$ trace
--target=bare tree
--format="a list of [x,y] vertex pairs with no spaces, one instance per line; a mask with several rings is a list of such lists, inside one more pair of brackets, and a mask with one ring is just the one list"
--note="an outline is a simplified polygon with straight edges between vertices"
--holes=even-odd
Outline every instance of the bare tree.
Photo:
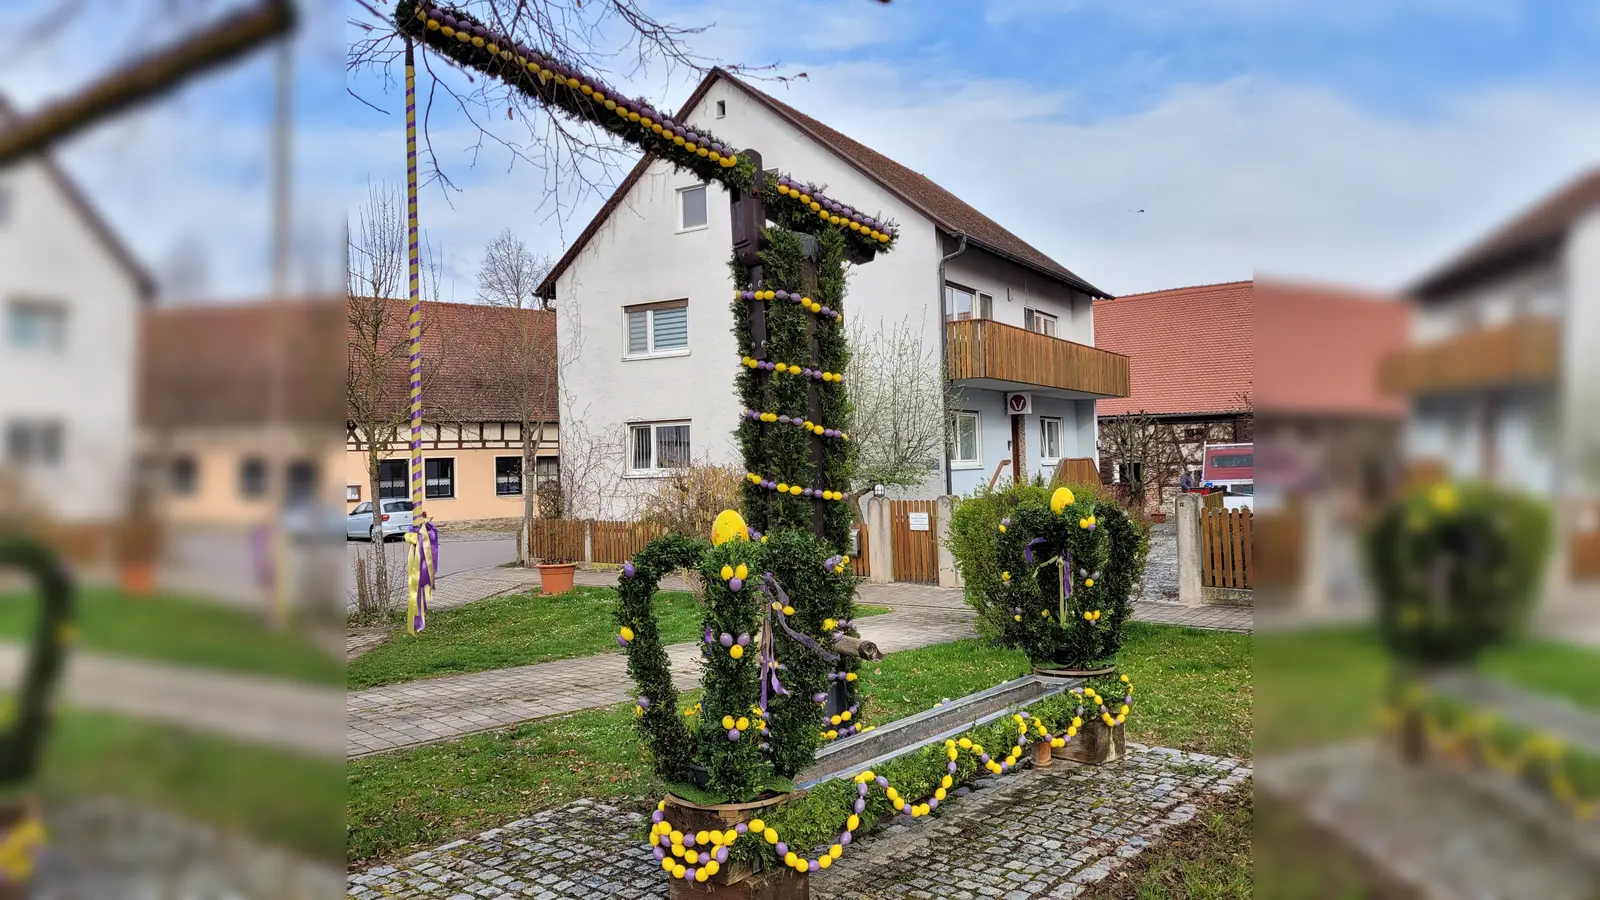
[[1149,491],[1153,486],[1159,503],[1165,488],[1176,483],[1184,461],[1181,432],[1174,425],[1157,420],[1141,410],[1135,414],[1102,418],[1099,427],[1100,454],[1103,460],[1112,467],[1122,488],[1124,503],[1137,508],[1144,508]]
[[871,333],[856,320],[849,335],[852,354],[846,373],[855,406],[852,426],[848,432],[857,449],[856,484],[851,487],[851,508],[860,518],[859,499],[880,484],[890,487],[916,487],[938,469],[947,432],[946,405],[960,405],[946,394],[951,389],[941,370],[938,348],[927,343],[922,325],[907,318],[889,327],[881,322]]
[[[346,402],[349,432],[366,452],[368,496],[374,505],[374,522],[381,513],[380,463],[409,433],[410,352],[409,339],[408,268],[408,225],[399,190],[382,184],[369,186],[367,198],[358,215],[355,233],[348,236],[347,295],[347,366]],[[391,599],[391,578],[382,541],[374,541],[368,570],[372,588],[364,593],[370,606],[357,612],[365,617],[384,614]],[[438,286],[437,266],[429,262],[423,266],[423,297],[437,297]],[[436,368],[425,356],[422,374],[424,395]]]
[[531,522],[538,499],[537,452],[556,425],[559,372],[554,315],[542,312],[548,307],[535,291],[553,265],[548,257],[532,253],[521,239],[506,227],[487,245],[478,275],[478,301],[487,304],[531,312],[494,318],[499,334],[494,336],[500,351],[491,356],[492,376],[507,388],[520,427],[524,507],[523,522]]

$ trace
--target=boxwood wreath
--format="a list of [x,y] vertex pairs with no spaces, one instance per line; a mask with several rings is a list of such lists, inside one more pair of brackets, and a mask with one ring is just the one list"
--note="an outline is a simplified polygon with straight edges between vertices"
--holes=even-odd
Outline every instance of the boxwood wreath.
[[995,525],[997,579],[979,603],[999,625],[999,638],[1008,646],[1022,649],[1035,666],[1091,670],[1112,664],[1121,644],[1122,625],[1131,613],[1130,595],[1142,567],[1142,535],[1119,504],[1084,491],[1076,493],[1069,487],[1059,487],[1045,500],[1042,493],[1028,496]]
[[52,551],[33,537],[14,533],[0,533],[0,571],[15,569],[33,582],[41,607],[11,727],[0,735],[0,796],[12,797],[29,786],[37,769],[40,749],[51,724],[51,699],[63,666],[66,650],[74,640],[72,583]]

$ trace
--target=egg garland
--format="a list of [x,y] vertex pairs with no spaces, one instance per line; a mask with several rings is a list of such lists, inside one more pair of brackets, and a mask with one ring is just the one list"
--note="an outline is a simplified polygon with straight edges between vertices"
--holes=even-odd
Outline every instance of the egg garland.
[[845,498],[843,492],[830,489],[805,487],[764,477],[757,473],[747,473],[746,480],[758,487],[781,494],[827,501],[841,501]]
[[840,430],[823,426],[802,417],[747,409],[742,411],[741,416],[752,421],[768,423],[775,423],[795,426],[822,437],[847,441],[849,436]]
[[741,364],[748,368],[780,374],[790,374],[821,382],[842,384],[844,376],[840,373],[826,371],[796,364],[789,363],[757,360],[752,357],[746,356],[741,359]]
[[774,191],[779,197],[786,198],[803,210],[808,210],[829,224],[840,227],[877,243],[886,245],[892,243],[897,232],[894,226],[864,214],[826,196],[813,185],[804,185],[786,175],[782,175],[776,181]]
[[842,313],[822,304],[799,292],[792,292],[781,290],[741,290],[735,292],[733,299],[747,301],[770,301],[793,302],[817,316],[837,322],[842,322]]

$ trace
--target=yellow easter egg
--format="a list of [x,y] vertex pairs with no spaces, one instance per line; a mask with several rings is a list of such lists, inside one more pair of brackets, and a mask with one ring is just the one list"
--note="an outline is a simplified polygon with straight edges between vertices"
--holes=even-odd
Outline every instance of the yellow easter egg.
[[715,547],[732,540],[748,540],[748,530],[745,521],[737,511],[731,510],[723,510],[714,520],[711,539]]
[[742,579],[748,578],[749,572],[748,567],[744,564],[740,563],[736,568],[733,576]]
[[625,626],[620,629],[620,634],[623,639],[627,641],[632,641],[634,638],[634,633],[631,628]]
[[734,569],[729,565],[724,565],[720,571],[720,575],[723,580],[726,581],[734,577]]
[[1051,499],[1051,508],[1053,512],[1059,515],[1068,507],[1075,503],[1075,498],[1072,491],[1068,488],[1062,487],[1055,490]]
[[736,660],[742,658],[744,651],[744,647],[736,644],[728,649],[731,657]]

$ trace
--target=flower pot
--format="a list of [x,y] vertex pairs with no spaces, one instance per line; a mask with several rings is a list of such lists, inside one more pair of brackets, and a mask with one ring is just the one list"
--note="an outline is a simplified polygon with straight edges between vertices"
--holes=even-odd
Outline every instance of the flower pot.
[[1088,764],[1102,764],[1119,759],[1126,754],[1124,725],[1108,726],[1098,719],[1085,719],[1083,726],[1079,728],[1077,734],[1062,747],[1053,749],[1054,757]]
[[1033,758],[1033,764],[1035,768],[1046,768],[1052,764],[1054,751],[1048,741],[1040,740],[1032,744]]
[[[700,899],[708,897],[771,900],[809,900],[809,876],[780,866],[776,871],[753,871],[748,864],[729,859],[716,874],[703,883],[678,879],[670,879],[668,897],[672,900]],[[701,805],[668,793],[666,799],[665,818],[675,829],[689,834],[705,830],[726,830],[763,816],[766,812],[790,799],[791,794],[781,794],[745,803]]]
[[1151,522],[1155,524],[1162,524],[1166,522],[1167,518],[1167,514],[1164,510],[1151,513],[1149,517]]
[[563,594],[572,590],[576,565],[572,563],[547,563],[534,566],[540,571],[541,591],[545,596],[551,596]]

